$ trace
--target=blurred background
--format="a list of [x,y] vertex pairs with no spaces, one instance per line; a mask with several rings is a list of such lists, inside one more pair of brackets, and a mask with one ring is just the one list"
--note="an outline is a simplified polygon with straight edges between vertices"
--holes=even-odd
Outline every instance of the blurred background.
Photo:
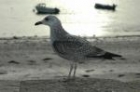
[[[139,9],[140,11],[140,0],[88,0],[73,0],[75,1],[69,0],[0,0],[0,37],[4,37],[23,36],[49,36],[50,30],[49,32],[49,27],[43,26],[37,26],[39,27],[34,26],[34,23],[48,15],[49,14],[43,15],[38,15],[34,12],[33,11],[35,7],[38,3],[46,3],[47,8],[48,7],[56,7],[60,9],[60,14],[54,15],[59,18],[62,22],[63,27],[70,33],[75,35],[86,36],[114,36],[135,35],[139,35],[140,33],[140,20],[139,18],[140,14]],[[99,10],[94,8],[95,3],[110,4],[110,5],[115,4],[117,5],[116,10],[117,11]]]

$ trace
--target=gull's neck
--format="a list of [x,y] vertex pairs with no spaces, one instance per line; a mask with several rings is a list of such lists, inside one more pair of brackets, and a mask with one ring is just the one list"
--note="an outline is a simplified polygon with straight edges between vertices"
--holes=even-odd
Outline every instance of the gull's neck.
[[51,37],[52,42],[53,41],[63,39],[65,39],[66,35],[68,35],[68,34],[64,29],[61,24],[61,23],[53,25],[50,27],[51,31],[51,35],[50,33]]

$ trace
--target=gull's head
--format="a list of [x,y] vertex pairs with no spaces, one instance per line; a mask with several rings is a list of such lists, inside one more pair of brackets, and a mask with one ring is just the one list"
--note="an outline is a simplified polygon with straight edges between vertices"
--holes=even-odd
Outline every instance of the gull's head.
[[44,24],[45,25],[47,25],[51,27],[58,24],[61,24],[58,18],[54,16],[48,16],[46,17],[42,20],[35,23],[36,27],[38,25]]

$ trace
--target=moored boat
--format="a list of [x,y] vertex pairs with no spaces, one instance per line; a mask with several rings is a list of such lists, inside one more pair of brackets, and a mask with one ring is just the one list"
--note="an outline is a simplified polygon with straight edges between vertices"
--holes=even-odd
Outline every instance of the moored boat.
[[108,5],[96,3],[95,6],[96,9],[100,9],[111,10],[115,11],[117,5],[115,4],[112,5]]
[[44,3],[41,3],[37,4],[35,8],[36,8],[38,14],[57,14],[61,11],[57,8],[54,8],[46,7],[46,4]]

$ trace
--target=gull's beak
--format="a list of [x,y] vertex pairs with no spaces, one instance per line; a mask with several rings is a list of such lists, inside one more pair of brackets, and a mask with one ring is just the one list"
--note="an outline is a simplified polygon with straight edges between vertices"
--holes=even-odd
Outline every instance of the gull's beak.
[[39,21],[35,23],[35,26],[42,24],[43,24],[42,21]]

